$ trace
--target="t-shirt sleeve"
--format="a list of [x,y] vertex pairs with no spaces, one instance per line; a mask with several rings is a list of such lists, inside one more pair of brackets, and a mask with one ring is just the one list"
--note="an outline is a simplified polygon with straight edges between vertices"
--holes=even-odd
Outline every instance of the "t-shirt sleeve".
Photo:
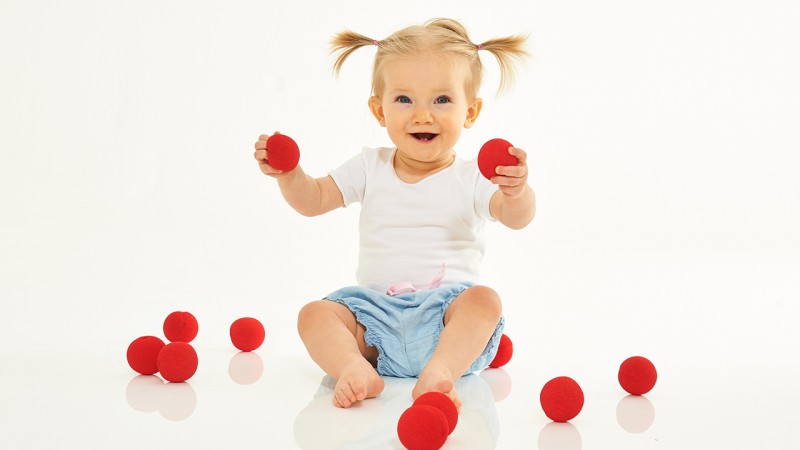
[[475,210],[479,217],[480,217],[491,222],[496,222],[496,219],[491,216],[490,207],[490,199],[497,190],[497,186],[493,184],[483,176],[480,173],[477,169],[477,165],[476,163],[475,178],[475,189],[474,204]]
[[342,194],[345,207],[355,202],[360,202],[363,200],[366,183],[366,167],[363,152],[356,155],[337,168],[329,172],[329,176],[332,178]]

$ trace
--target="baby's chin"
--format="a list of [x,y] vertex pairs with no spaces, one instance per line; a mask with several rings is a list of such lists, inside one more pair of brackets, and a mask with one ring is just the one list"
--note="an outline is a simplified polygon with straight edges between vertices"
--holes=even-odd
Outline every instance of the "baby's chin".
[[398,146],[397,151],[399,157],[406,161],[428,164],[434,164],[451,161],[455,155],[455,151],[451,149],[443,152],[435,151],[423,151],[404,149]]

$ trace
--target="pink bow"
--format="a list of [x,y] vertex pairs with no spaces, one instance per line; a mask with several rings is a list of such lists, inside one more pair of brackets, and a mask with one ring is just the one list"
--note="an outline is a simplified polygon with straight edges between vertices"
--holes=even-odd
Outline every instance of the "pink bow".
[[[390,296],[394,296],[405,293],[411,292],[415,292],[418,290],[411,283],[407,282],[399,282],[391,285],[387,290],[386,294]],[[437,275],[433,280],[431,284],[427,289],[433,289],[439,286],[444,276],[446,267],[444,262],[440,271]]]

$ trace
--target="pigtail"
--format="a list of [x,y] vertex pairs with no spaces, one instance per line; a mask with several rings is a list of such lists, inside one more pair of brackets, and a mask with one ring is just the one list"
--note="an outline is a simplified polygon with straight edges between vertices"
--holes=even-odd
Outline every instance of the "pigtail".
[[332,39],[331,42],[332,49],[331,54],[340,52],[334,64],[333,70],[335,75],[338,75],[345,60],[356,50],[364,46],[376,45],[377,41],[355,32],[348,30],[336,34]]
[[481,44],[474,44],[469,37],[466,28],[457,21],[445,18],[438,18],[427,21],[423,26],[411,26],[398,31],[380,41],[375,40],[364,35],[347,30],[338,33],[331,40],[331,54],[338,54],[332,70],[337,77],[345,60],[356,50],[362,47],[374,45],[378,47],[373,66],[372,92],[379,97],[383,91],[382,62],[386,57],[396,55],[419,55],[430,50],[440,51],[449,56],[464,57],[469,62],[470,74],[466,81],[466,91],[469,98],[477,97],[481,82],[483,71],[479,50],[486,50],[492,53],[499,63],[501,73],[498,95],[512,85],[515,77],[514,65],[530,55],[524,48],[528,35],[515,35],[502,38],[491,39]]
[[514,35],[506,37],[491,39],[483,43],[476,46],[478,50],[486,50],[493,54],[498,62],[500,69],[500,85],[498,90],[498,94],[502,92],[513,84],[515,79],[514,64],[522,61],[531,55],[526,49],[525,51],[524,45],[528,38],[528,35]]

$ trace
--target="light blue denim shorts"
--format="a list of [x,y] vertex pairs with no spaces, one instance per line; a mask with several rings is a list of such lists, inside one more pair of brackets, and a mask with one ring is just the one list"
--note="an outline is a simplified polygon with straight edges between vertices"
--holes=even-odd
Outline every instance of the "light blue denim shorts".
[[[345,305],[356,316],[356,320],[366,328],[365,339],[367,345],[376,347],[378,351],[377,370],[380,375],[405,378],[418,376],[431,356],[438,343],[440,334],[444,326],[444,315],[451,302],[473,283],[461,283],[444,285],[434,289],[403,293],[393,296],[374,290],[358,286],[342,288],[324,298]],[[485,369],[496,355],[505,320],[502,316],[492,336],[481,354],[473,363],[464,375]]]

